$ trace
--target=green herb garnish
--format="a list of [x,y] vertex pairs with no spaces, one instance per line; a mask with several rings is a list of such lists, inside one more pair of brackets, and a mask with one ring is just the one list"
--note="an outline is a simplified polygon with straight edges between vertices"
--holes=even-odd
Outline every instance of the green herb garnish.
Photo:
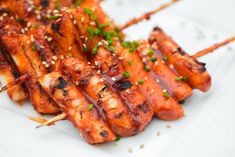
[[32,51],[36,51],[36,46],[35,45],[31,45],[33,46],[31,47]]
[[149,66],[144,66],[144,70],[148,72],[150,72],[150,70],[151,70]]
[[148,52],[148,56],[152,56],[154,54],[154,50],[150,49]]
[[180,77],[176,77],[175,80],[176,81],[182,81],[180,80],[184,81],[187,81],[189,79],[187,77],[179,76]]
[[92,110],[94,107],[94,105],[93,104],[89,104],[87,107],[88,110]]
[[52,20],[56,20],[60,18],[60,16],[56,15],[52,16],[50,16],[49,19]]
[[169,94],[167,90],[163,90],[164,97],[167,99],[169,99]]
[[163,56],[163,60],[167,62],[169,58],[168,56]]
[[156,57],[152,57],[150,60],[152,61],[150,62],[156,62],[157,60],[157,58]]
[[125,41],[125,43],[124,41],[122,45],[124,48],[128,48],[130,53],[135,52],[133,51],[137,51],[135,50],[139,47],[139,43],[135,41],[131,42],[129,41]]
[[125,71],[123,74],[124,77],[126,78],[130,78],[130,76],[131,76],[129,72]]
[[127,61],[127,63],[130,67],[132,64],[132,62],[131,61]]
[[140,79],[137,81],[137,84],[144,84],[144,80]]

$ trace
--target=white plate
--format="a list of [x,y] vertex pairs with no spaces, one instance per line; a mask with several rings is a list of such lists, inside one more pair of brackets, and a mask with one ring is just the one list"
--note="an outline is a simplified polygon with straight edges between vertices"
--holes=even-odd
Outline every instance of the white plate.
[[[47,156],[66,157],[71,156],[92,157],[96,156],[109,157],[139,157],[143,156],[150,157],[162,156],[167,157],[173,156],[178,157],[186,157],[211,156],[215,157],[226,156],[235,156],[235,125],[234,121],[235,117],[234,89],[235,71],[235,50],[230,50],[227,46],[215,52],[215,54],[209,55],[200,60],[207,62],[207,67],[213,79],[212,89],[206,95],[195,90],[193,96],[184,105],[186,116],[180,120],[173,122],[166,122],[154,119],[145,131],[133,137],[127,138],[122,138],[117,144],[111,143],[95,146],[88,145],[85,141],[80,138],[79,134],[68,121],[64,121],[55,126],[38,129],[35,129],[36,124],[25,117],[28,115],[37,115],[33,110],[30,103],[26,103],[22,108],[10,101],[6,94],[0,95],[0,125],[0,157],[38,157]],[[211,0],[204,1],[201,0],[197,1],[185,1],[170,9],[161,13],[153,18],[150,22],[143,23],[126,31],[129,39],[147,38],[148,34],[154,26],[159,25],[173,37],[183,48],[191,53],[191,54],[227,37],[231,35],[228,29],[220,29],[222,25],[216,25],[218,18],[209,18],[212,13],[205,14],[205,5],[209,8],[210,3],[214,5],[212,12],[216,13],[216,7],[219,12],[215,16],[227,11],[226,9],[235,4],[230,0],[225,0],[231,4],[224,8],[219,5],[222,0],[216,2]],[[157,6],[161,1],[149,0],[113,0],[104,3],[105,10],[118,22],[122,23],[131,17],[138,15]],[[195,11],[201,5],[204,9],[200,15],[200,10]],[[139,148],[140,144],[144,144],[144,149]],[[132,154],[127,150],[132,148]],[[226,21],[222,16],[220,16],[221,20]],[[203,23],[203,19],[210,19]],[[166,125],[171,125],[171,128],[167,128]],[[229,46],[234,48],[234,43]],[[229,25],[235,25],[235,21]],[[157,132],[160,132],[160,136],[157,136]],[[190,12],[192,9],[195,13]]]

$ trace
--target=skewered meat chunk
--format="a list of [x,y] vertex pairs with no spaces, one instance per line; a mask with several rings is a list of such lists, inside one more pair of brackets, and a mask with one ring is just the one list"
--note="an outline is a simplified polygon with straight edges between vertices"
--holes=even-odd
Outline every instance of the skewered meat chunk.
[[66,79],[64,76],[57,72],[53,72],[40,77],[39,80],[40,84],[42,87],[54,100],[67,115],[67,117],[73,124],[81,133],[82,137],[83,137],[91,144],[95,144],[113,141],[116,137],[105,122],[102,119],[98,113],[97,109],[92,104],[91,105],[87,99],[77,87]]
[[[3,87],[13,82],[17,80],[16,79],[13,74],[14,74],[12,69],[11,67],[5,59],[1,51],[0,54],[0,81]],[[20,85],[17,85],[7,90],[8,96],[14,101],[19,102],[25,100],[27,97],[23,89]]]
[[79,85],[89,97],[91,97],[101,108],[106,118],[109,125],[115,133],[121,136],[130,136],[136,134],[138,131],[138,127],[139,123],[137,120],[127,107],[121,100],[117,93],[112,90],[110,86],[106,80],[102,79],[101,75],[97,74],[90,66],[83,61],[75,58],[68,58],[63,60],[61,66],[61,71],[71,79],[74,83]]
[[[183,116],[183,110],[175,100],[169,96],[168,96],[167,100],[164,96],[164,93],[162,88],[150,77],[148,73],[144,71],[144,66],[141,61],[137,54],[135,53],[137,46],[138,48],[138,43],[134,44],[131,45],[131,53],[126,47],[125,49],[121,42],[119,38],[116,38],[119,36],[113,36],[109,37],[111,38],[114,49],[115,54],[120,58],[121,58],[120,62],[124,64],[125,70],[131,74],[129,75],[134,75],[129,78],[134,84],[140,80],[138,79],[145,79],[146,83],[139,85],[139,87],[142,92],[145,96],[155,109],[155,114],[160,118],[166,120],[174,120],[179,118]],[[114,26],[107,16],[102,10],[97,3],[91,0],[89,0],[82,3],[83,8],[84,7],[95,6],[91,12],[94,18],[96,15],[96,24],[98,25],[96,28],[100,25],[104,25],[108,23],[110,25],[107,27],[100,28],[103,32],[110,33],[118,33]],[[135,65],[131,66],[126,62],[130,61]]]
[[182,77],[177,75],[172,68],[165,64],[165,60],[164,62],[161,57],[152,50],[148,42],[141,42],[139,48],[137,49],[138,53],[145,65],[149,66],[154,76],[161,84],[164,88],[166,88],[169,93],[175,100],[180,101],[185,99],[191,96],[192,94],[192,89],[187,83],[187,78]]
[[174,66],[178,73],[184,77],[188,77],[188,83],[194,88],[196,88],[204,92],[208,91],[210,89],[211,85],[211,78],[205,67],[205,63],[199,62],[197,59],[190,56],[183,50],[167,35],[163,32],[160,28],[156,27],[151,34],[150,39],[150,43],[152,44],[156,44],[159,49],[163,55],[168,57],[168,62]]
[[[152,118],[153,113],[153,109],[151,105],[147,103],[146,99],[136,85],[132,82],[123,78],[123,74],[124,70],[122,63],[119,62],[117,57],[113,56],[110,51],[106,49],[104,45],[100,45],[97,55],[92,55],[89,50],[92,50],[95,43],[99,42],[102,38],[98,36],[93,36],[91,40],[89,35],[86,30],[90,27],[90,23],[95,22],[90,19],[89,15],[85,14],[83,9],[77,8],[76,9],[66,10],[61,13],[62,15],[69,14],[63,17],[67,17],[67,21],[71,20],[71,18],[77,22],[73,22],[74,26],[78,28],[79,37],[83,37],[88,39],[77,43],[84,43],[80,47],[82,47],[84,54],[90,57],[88,57],[96,68],[101,71],[101,73],[107,77],[111,80],[111,76],[115,76],[116,82],[110,82],[113,86],[115,91],[119,93],[124,102],[128,105],[132,113],[136,116],[139,121],[141,126],[139,130],[143,130],[145,128]],[[62,28],[58,21],[60,22],[59,18],[55,24],[60,26],[56,28]],[[54,31],[54,33],[63,32],[65,31]],[[84,44],[86,45],[87,50],[84,50]],[[128,83],[128,86],[122,86],[126,84],[124,83]],[[92,27],[95,29],[95,27],[91,26]],[[62,34],[59,35],[63,36]]]
[[[25,45],[23,37],[20,35],[13,34],[15,35],[5,35],[2,37],[2,41],[1,41],[6,48],[7,51],[12,58],[18,69],[21,75],[25,74],[30,75],[31,79],[30,79],[26,81],[26,85],[28,90],[30,99],[36,111],[42,114],[54,114],[59,112],[58,108],[55,104],[44,92],[37,83],[37,76],[38,78],[40,73],[41,74],[43,73],[37,69],[37,73],[35,69],[38,64],[32,65],[32,64],[29,60],[29,56],[25,53],[29,53],[31,49],[30,48],[26,49],[29,46]],[[35,57],[34,59],[30,61],[35,61]]]

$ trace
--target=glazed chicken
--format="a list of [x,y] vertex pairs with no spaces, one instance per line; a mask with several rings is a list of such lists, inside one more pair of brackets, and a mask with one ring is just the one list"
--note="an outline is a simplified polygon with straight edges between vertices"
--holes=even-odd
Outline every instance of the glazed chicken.
[[89,144],[96,144],[114,141],[122,137],[132,136],[144,130],[152,120],[153,116],[163,120],[177,120],[184,116],[184,109],[179,103],[191,96],[194,88],[207,92],[211,86],[211,78],[205,67],[205,63],[199,62],[197,58],[218,48],[235,40],[232,38],[200,52],[200,56],[190,56],[167,35],[159,27],[155,27],[147,41],[125,41],[125,34],[121,31],[144,19],[149,19],[151,15],[167,7],[176,1],[168,3],[153,11],[131,21],[122,27],[118,27],[103,11],[98,1],[94,0],[58,0],[54,1],[44,0],[1,0],[0,6],[0,80],[3,87],[0,92],[7,90],[9,96],[12,100],[17,102],[29,99],[37,113],[57,116],[47,121],[43,121],[40,126],[51,125],[58,121],[66,119],[71,122]]

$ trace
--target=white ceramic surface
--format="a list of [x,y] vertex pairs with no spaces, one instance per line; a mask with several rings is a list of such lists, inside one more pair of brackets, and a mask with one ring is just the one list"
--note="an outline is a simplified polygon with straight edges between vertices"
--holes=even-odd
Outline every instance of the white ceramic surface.
[[[37,115],[30,105],[30,103],[26,103],[24,106],[20,107],[10,101],[6,94],[0,94],[0,157],[43,157],[47,156],[66,157],[70,156],[91,157],[145,157],[196,157],[201,156],[212,157],[219,157],[223,156],[230,157],[235,156],[235,103],[233,99],[235,95],[234,91],[235,83],[235,43],[220,49],[215,53],[200,59],[207,63],[207,67],[213,79],[213,84],[210,92],[204,94],[194,90],[194,95],[183,105],[186,113],[186,116],[180,120],[173,122],[167,122],[154,119],[145,131],[133,137],[127,138],[122,138],[117,144],[111,143],[95,146],[88,145],[85,141],[80,138],[79,134],[68,121],[61,122],[55,126],[35,129],[36,124],[25,117],[28,115]],[[167,32],[186,50],[192,54],[216,42],[224,39],[235,33],[234,29],[235,25],[234,17],[235,13],[235,0],[185,0],[171,8],[154,16],[151,21],[140,24],[127,30],[128,39],[147,39],[149,33],[154,26],[159,25]],[[117,23],[122,23],[131,18],[155,7],[164,2],[164,0],[107,0],[103,4],[104,8]],[[144,144],[144,149],[139,148],[141,144]],[[132,154],[127,150],[132,148]],[[171,125],[171,128],[167,128],[166,125]],[[156,136],[159,131],[161,136]]]

